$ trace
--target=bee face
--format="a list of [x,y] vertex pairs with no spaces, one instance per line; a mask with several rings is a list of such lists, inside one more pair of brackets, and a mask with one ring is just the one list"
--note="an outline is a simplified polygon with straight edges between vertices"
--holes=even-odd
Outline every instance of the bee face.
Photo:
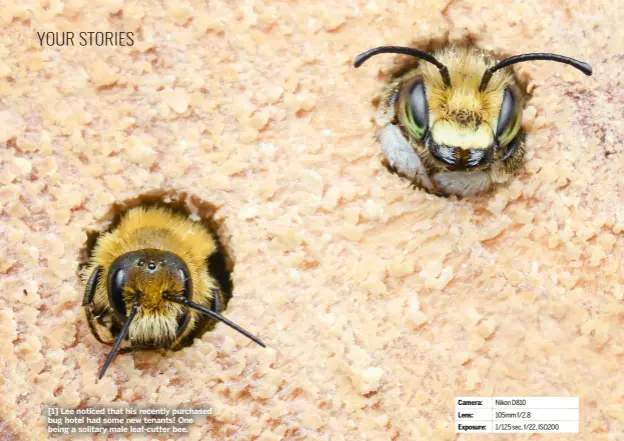
[[154,249],[143,249],[126,253],[114,260],[109,271],[108,280],[108,294],[110,304],[116,312],[125,318],[132,304],[132,300],[137,293],[142,293],[140,301],[141,307],[146,310],[152,310],[161,308],[169,302],[162,298],[164,294],[182,295],[188,299],[192,300],[192,285],[187,265],[175,253]]
[[560,55],[540,53],[515,56],[499,62],[484,52],[472,47],[448,47],[432,54],[410,48],[391,46],[383,46],[360,54],[353,63],[357,68],[372,56],[382,53],[397,53],[413,56],[427,62],[393,76],[382,92],[379,109],[375,119],[379,128],[379,138],[382,144],[382,151],[390,166],[403,175],[412,179],[414,183],[435,194],[467,196],[487,190],[493,183],[506,183],[521,166],[524,153],[524,135],[521,129],[522,111],[522,93],[514,75],[508,66],[520,62],[538,60],[550,60],[570,65],[590,76],[592,72],[591,65]]
[[443,53],[438,56],[449,63],[452,87],[445,87],[437,70],[428,65],[423,65],[397,80],[391,100],[396,121],[401,126],[411,142],[421,144],[425,160],[440,170],[453,171],[471,171],[485,169],[500,155],[519,132],[522,110],[519,89],[511,75],[505,75],[484,92],[479,91],[479,78],[492,63],[485,57],[453,57],[451,53]]
[[135,297],[139,296],[139,312],[129,331],[130,340],[134,344],[145,346],[167,345],[172,343],[188,324],[190,317],[187,309],[178,304],[167,301],[164,297],[168,295],[182,296],[192,301],[192,283],[186,263],[174,253],[155,249],[143,249],[126,253],[114,260],[110,268],[107,282],[109,303],[120,320],[125,320],[129,314]]

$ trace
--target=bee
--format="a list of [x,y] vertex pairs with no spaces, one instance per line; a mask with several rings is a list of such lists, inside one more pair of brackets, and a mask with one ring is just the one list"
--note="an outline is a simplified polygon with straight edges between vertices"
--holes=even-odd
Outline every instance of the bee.
[[[116,353],[125,353],[137,350],[162,349],[178,350],[187,345],[197,336],[220,321],[231,327],[263,347],[264,342],[221,315],[229,300],[211,266],[215,254],[219,252],[216,240],[204,226],[165,208],[154,207],[148,208],[138,207],[127,212],[116,228],[98,238],[88,265],[83,275],[85,290],[83,305],[91,332],[100,343],[114,345],[99,373],[99,379],[103,377]],[[108,340],[102,337],[97,328],[97,324],[108,328],[113,338]],[[123,340],[128,340],[130,345],[120,350]]]
[[375,54],[392,53],[410,55],[426,62],[393,74],[380,96],[380,104],[375,118],[383,154],[391,167],[427,191],[442,196],[454,195],[466,196],[484,192],[496,184],[507,183],[523,163],[525,135],[521,127],[524,97],[516,76],[508,66],[525,61],[548,60],[568,64],[588,75],[593,74],[590,64],[556,54],[534,53],[515,56],[499,61],[484,51],[471,47],[447,47],[432,54],[408,47],[383,46],[366,51],[354,59],[356,69]]

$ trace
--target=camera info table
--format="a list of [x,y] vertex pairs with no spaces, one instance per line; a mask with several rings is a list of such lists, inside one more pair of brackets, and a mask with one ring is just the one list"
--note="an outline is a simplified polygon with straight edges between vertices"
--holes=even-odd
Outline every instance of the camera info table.
[[579,397],[456,397],[455,404],[456,433],[568,433],[579,433]]

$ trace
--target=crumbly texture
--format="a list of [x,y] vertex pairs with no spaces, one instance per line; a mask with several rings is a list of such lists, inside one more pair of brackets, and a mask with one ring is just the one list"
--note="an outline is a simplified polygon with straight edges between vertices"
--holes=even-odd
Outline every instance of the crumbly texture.
[[[4,3],[0,11],[3,34],[0,69],[0,385],[0,440],[48,440],[41,408],[53,404],[66,407],[120,405],[214,408],[215,415],[199,420],[186,440],[473,440],[475,435],[454,434],[454,396],[580,396],[580,434],[484,435],[485,440],[620,441],[624,439],[624,318],[622,256],[624,228],[622,46],[623,9],[606,0],[580,4],[534,0],[519,2],[461,1],[328,3],[324,2],[184,2],[48,0]],[[558,63],[539,62],[519,64],[514,69],[533,94],[524,113],[527,165],[509,185],[475,199],[440,198],[412,188],[380,164],[380,147],[373,136],[371,98],[377,94],[386,71],[404,57],[377,57],[358,70],[351,67],[354,55],[381,44],[425,46],[430,42],[467,41],[504,56],[527,52],[551,51],[587,61],[594,66],[593,78]],[[81,307],[82,291],[76,271],[88,231],[107,227],[113,204],[156,192],[180,197],[200,215],[203,202],[214,205],[218,231],[234,262],[234,295],[225,314],[268,344],[265,350],[222,324],[180,352],[119,355],[101,382],[94,378],[109,349],[91,336]],[[135,31],[133,47],[40,47],[36,31]]]

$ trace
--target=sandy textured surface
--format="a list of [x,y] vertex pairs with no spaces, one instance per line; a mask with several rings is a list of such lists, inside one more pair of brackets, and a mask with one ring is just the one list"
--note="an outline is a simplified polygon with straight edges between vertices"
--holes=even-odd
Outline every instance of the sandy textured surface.
[[[329,9],[326,2],[183,2],[166,8],[159,2],[43,0],[3,4],[0,10],[0,204],[0,439],[46,440],[42,407],[52,404],[68,407],[117,404],[214,407],[216,415],[196,425],[189,439],[276,440],[473,440],[475,436],[454,434],[454,397],[458,395],[580,396],[580,435],[486,435],[479,439],[624,441],[624,318],[622,257],[624,226],[622,48],[623,9],[608,1],[591,1],[572,8],[561,1],[532,0],[488,6],[489,2],[346,2]],[[590,62],[595,70],[592,78],[557,63],[525,63],[515,68],[533,94],[526,111],[527,165],[512,185],[477,199],[442,199],[412,188],[381,166],[379,145],[373,138],[371,100],[381,86],[379,73],[402,59],[380,56],[356,71],[350,64],[356,53],[383,44],[426,46],[431,40],[461,42],[467,38],[504,56],[530,51],[553,51]],[[92,338],[84,318],[76,267],[89,230],[106,227],[113,204],[155,191],[189,196],[190,206],[214,205],[222,239],[234,260],[234,297],[226,314],[269,344],[265,351],[222,325],[185,350],[170,355],[144,354],[119,356],[101,383],[94,378],[109,349]],[[134,47],[39,47],[36,31],[135,31],[139,37]]]

